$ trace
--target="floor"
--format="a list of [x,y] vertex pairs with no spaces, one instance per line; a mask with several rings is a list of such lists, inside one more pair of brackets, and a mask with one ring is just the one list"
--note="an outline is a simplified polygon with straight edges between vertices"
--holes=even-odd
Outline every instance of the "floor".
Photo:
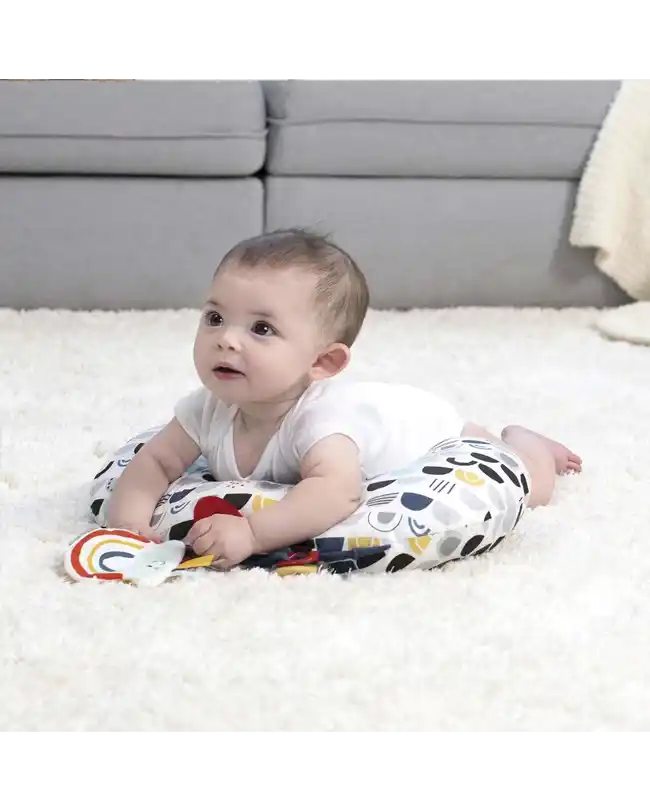
[[106,454],[134,433],[168,419],[176,399],[196,385],[190,359],[196,312],[94,313],[0,311],[0,637],[0,730],[372,730],[647,730],[650,726],[650,537],[648,399],[650,348],[605,340],[591,327],[596,311],[461,309],[445,311],[371,312],[355,352],[350,375],[407,382],[448,395],[468,418],[496,431],[505,423],[523,423],[566,442],[584,458],[584,473],[560,479],[552,505],[528,513],[514,537],[490,555],[452,565],[443,571],[380,576],[279,578],[262,572],[204,573],[147,591],[113,583],[69,584],[61,574],[61,553],[86,526],[87,485]]

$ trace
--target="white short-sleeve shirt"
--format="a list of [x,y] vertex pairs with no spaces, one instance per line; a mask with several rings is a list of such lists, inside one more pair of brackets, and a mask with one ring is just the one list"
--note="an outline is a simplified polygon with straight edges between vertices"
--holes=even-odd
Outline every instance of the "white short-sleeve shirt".
[[187,433],[199,446],[217,481],[252,479],[294,484],[299,481],[301,460],[314,444],[330,435],[341,434],[349,437],[357,445],[363,477],[369,478],[403,467],[424,454],[434,445],[444,439],[460,436],[464,421],[451,404],[430,392],[404,384],[342,380],[329,380],[313,383],[284,418],[277,431],[271,438],[254,471],[247,477],[240,476],[235,458],[233,426],[238,407],[219,400],[204,388],[196,390],[178,402],[175,408],[175,416]]

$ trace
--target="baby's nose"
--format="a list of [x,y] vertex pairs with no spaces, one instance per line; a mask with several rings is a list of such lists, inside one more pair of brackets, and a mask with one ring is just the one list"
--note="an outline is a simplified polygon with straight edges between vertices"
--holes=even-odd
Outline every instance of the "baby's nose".
[[217,342],[220,347],[227,348],[238,348],[241,343],[238,336],[237,330],[231,326],[231,327],[224,328],[217,333]]

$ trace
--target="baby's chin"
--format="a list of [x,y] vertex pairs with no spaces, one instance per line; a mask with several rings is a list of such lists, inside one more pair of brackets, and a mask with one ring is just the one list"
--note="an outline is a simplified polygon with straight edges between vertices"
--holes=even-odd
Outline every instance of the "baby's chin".
[[245,375],[225,378],[215,375],[203,381],[205,387],[218,399],[229,405],[243,406],[248,403],[272,403],[275,399],[275,392],[252,386]]

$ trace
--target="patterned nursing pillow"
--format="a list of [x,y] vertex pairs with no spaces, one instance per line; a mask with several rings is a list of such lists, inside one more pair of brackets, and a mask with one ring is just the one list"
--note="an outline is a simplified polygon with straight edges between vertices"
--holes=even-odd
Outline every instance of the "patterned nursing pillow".
[[[528,474],[522,462],[511,451],[483,439],[455,438],[440,442],[426,454],[405,468],[365,481],[361,506],[349,517],[318,537],[267,555],[253,556],[240,564],[243,568],[260,567],[274,570],[294,563],[303,565],[301,571],[324,569],[337,573],[360,572],[370,573],[391,572],[407,569],[433,569],[472,555],[480,555],[497,547],[516,527],[528,502],[529,494]],[[264,482],[239,481],[215,482],[204,458],[200,457],[165,493],[156,507],[152,519],[152,527],[167,539],[183,540],[194,522],[207,513],[240,511],[246,516],[283,497],[293,486]],[[154,429],[136,436],[116,452],[96,476],[91,489],[91,512],[96,522],[105,528],[107,498],[116,480],[133,457],[159,429]]]

